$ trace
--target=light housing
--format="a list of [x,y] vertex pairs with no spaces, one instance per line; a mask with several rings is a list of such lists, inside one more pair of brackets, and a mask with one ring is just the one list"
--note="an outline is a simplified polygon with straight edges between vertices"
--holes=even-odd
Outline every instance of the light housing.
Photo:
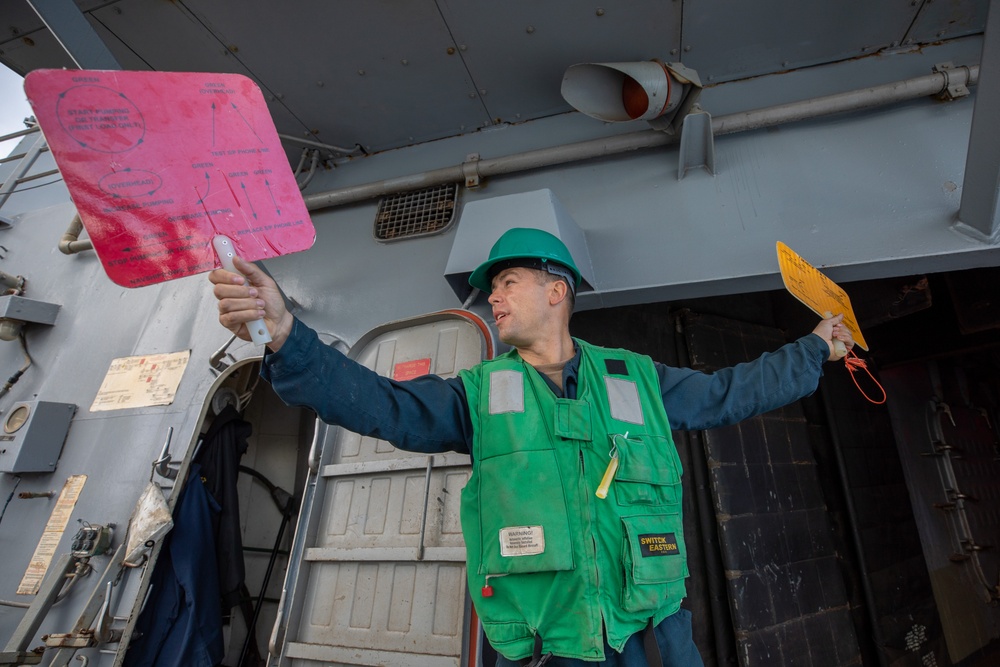
[[612,63],[583,63],[570,66],[564,74],[561,90],[562,97],[578,111],[596,119],[608,122],[625,122],[635,120],[645,120],[656,129],[675,134],[680,124],[696,102],[701,90],[701,83],[696,72],[679,63],[664,63],[658,60]]

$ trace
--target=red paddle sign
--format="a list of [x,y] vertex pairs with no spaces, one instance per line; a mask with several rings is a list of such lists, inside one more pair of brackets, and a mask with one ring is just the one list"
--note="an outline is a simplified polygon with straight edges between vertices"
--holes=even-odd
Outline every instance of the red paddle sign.
[[247,260],[265,259],[310,248],[316,234],[259,88],[245,76],[225,74],[115,71],[35,70],[25,78],[25,92],[96,251],[111,281],[126,287],[139,287],[202,272],[221,266],[211,242],[220,233],[232,239],[237,254]]

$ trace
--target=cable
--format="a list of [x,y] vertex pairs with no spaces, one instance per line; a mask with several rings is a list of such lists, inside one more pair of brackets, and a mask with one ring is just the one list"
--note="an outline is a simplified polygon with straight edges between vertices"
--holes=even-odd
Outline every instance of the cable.
[[[868,368],[866,362],[855,354],[852,348],[844,358],[845,364],[855,385],[864,397],[870,402],[876,405],[880,405],[886,402],[887,396],[884,389]],[[882,399],[877,401],[868,396],[858,383],[855,374],[858,369],[863,369],[879,388],[882,393]]]
[[0,390],[0,398],[6,395],[13,386],[21,377],[26,370],[31,366],[33,362],[27,348],[24,332],[23,329],[18,336],[26,362],[21,368],[9,377],[7,381]]
[[15,491],[21,480],[19,476],[15,478],[15,482],[10,494],[4,504],[2,511],[0,511],[0,521],[1,523],[5,514],[6,510],[14,496]]

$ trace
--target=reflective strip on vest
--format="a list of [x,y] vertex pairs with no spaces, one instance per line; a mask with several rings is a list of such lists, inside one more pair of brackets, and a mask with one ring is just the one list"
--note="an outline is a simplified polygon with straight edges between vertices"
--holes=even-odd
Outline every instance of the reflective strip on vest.
[[617,420],[635,424],[644,425],[644,420],[636,383],[632,381],[619,379],[606,376],[604,377],[611,416]]
[[524,413],[524,381],[523,374],[517,371],[502,370],[490,373],[489,392],[489,413],[493,415],[507,413]]

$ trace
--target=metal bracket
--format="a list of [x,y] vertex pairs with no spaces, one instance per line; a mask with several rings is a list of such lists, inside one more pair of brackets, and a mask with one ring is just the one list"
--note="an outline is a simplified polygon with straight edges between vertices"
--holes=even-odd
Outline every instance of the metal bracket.
[[434,456],[428,456],[425,472],[425,480],[423,508],[419,541],[416,559],[421,562],[424,558],[425,544],[425,538],[427,522],[427,514],[429,502],[429,496],[434,460]]
[[680,140],[678,180],[683,179],[689,169],[703,166],[710,174],[714,175],[714,136],[712,130],[711,115],[696,105],[688,115],[683,120]]
[[[110,615],[111,597],[112,591],[122,572],[121,563],[126,547],[124,543],[115,550],[99,582],[95,587],[79,616],[70,633],[50,634],[43,639],[49,647],[59,647],[49,667],[66,667],[73,658],[78,649],[89,647],[104,643],[115,643],[121,640],[123,631],[110,629],[112,620],[128,620]],[[91,627],[96,621],[96,628]]]
[[176,479],[179,470],[170,467],[172,460],[170,453],[170,444],[173,432],[172,425],[168,430],[167,436],[158,459],[152,462],[152,468],[150,478],[151,482],[154,472],[160,476],[172,480]]
[[[946,82],[944,89],[938,95],[939,99],[951,101],[971,94],[965,83],[969,78],[969,68],[965,66],[956,68],[951,61],[946,62],[937,64],[932,68],[932,72],[944,74]],[[957,81],[952,82],[952,73],[959,69],[965,70],[961,82]]]
[[476,188],[480,186],[481,178],[479,171],[480,154],[476,153],[466,155],[466,161],[462,163],[462,171],[465,178],[465,186],[468,188]]

